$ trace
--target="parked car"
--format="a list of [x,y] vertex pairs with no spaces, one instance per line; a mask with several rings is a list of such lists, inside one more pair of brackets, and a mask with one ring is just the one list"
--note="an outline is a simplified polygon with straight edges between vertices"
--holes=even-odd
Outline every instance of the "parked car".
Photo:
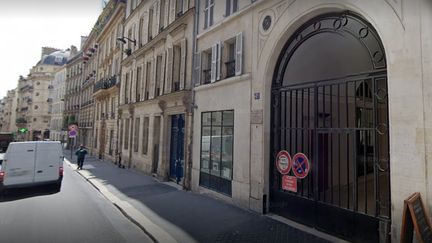
[[0,170],[0,190],[2,191],[9,188],[24,187],[48,184],[53,185],[58,192],[60,190],[63,177],[63,161],[64,159],[61,145],[59,141],[33,141],[29,142],[14,142],[10,143],[3,160]]

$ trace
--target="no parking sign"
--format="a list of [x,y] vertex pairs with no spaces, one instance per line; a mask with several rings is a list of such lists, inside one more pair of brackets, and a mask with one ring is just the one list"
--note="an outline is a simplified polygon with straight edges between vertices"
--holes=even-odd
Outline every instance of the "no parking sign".
[[292,165],[293,172],[296,177],[300,179],[301,179],[305,178],[308,174],[310,170],[310,165],[309,160],[305,154],[301,153],[298,153],[294,155]]

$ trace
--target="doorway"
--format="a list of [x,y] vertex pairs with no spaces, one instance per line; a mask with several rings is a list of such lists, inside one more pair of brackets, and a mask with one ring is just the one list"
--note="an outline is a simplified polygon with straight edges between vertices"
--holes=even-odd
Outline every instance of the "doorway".
[[[386,60],[383,46],[374,28],[359,16],[350,12],[322,15],[307,22],[289,39],[280,55],[273,79],[272,92],[272,121],[270,171],[270,211],[283,216],[355,242],[378,242],[380,237],[388,237],[390,222],[390,180],[389,129]],[[286,150],[293,156],[297,153],[303,153],[309,158],[311,170],[306,178],[298,179],[296,191],[283,186],[282,177],[275,165],[276,156],[280,150]],[[294,176],[292,171],[288,175]]]

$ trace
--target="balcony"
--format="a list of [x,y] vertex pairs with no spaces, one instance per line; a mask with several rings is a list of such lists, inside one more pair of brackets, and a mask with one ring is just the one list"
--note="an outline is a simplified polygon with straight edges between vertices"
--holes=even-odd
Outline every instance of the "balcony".
[[100,90],[104,89],[108,89],[116,85],[117,81],[117,80],[116,76],[113,76],[107,79],[102,79],[94,84],[93,94],[99,91]]
[[27,123],[27,120],[25,118],[21,117],[19,118],[17,118],[16,121],[17,124],[22,124]]

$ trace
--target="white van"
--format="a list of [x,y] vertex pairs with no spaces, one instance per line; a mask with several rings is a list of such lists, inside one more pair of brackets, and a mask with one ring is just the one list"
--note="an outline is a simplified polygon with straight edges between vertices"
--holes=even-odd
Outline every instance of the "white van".
[[59,141],[31,141],[29,142],[14,142],[10,143],[3,160],[0,170],[0,191],[8,188],[32,186],[46,184],[53,184],[59,192],[63,176],[63,162],[64,158],[61,145]]

